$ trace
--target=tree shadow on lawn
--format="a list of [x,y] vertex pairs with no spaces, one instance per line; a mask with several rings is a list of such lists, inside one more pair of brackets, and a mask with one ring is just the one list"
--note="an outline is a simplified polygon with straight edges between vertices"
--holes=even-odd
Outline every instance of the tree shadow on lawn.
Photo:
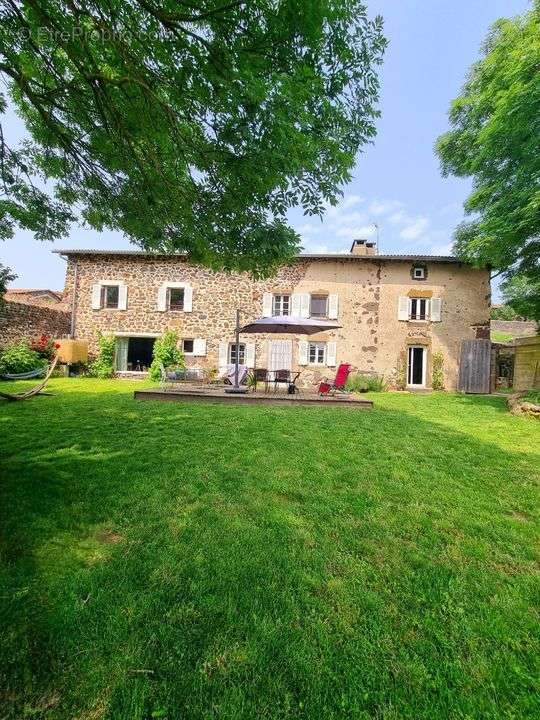
[[[6,636],[2,648],[8,718],[32,711],[46,718],[73,718],[93,708],[98,718],[145,717],[162,708],[172,717],[340,717],[397,713],[399,717],[500,716],[511,710],[520,717],[533,716],[532,667],[537,629],[532,618],[535,526],[534,454],[503,452],[499,446],[393,409],[369,413],[329,408],[260,408],[132,402],[131,398],[71,393],[42,406],[16,406],[1,421],[10,431],[3,439],[2,544],[5,579],[2,602]],[[114,531],[121,538],[115,544],[104,540]]]

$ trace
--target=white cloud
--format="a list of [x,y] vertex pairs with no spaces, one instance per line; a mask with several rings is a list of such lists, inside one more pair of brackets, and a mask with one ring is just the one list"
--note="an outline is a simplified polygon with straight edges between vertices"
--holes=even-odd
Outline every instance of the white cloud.
[[369,210],[370,214],[378,216],[387,214],[390,212],[398,210],[403,207],[403,203],[399,201],[393,200],[375,200],[369,205]]
[[305,223],[295,227],[296,232],[297,232],[301,235],[310,235],[319,233],[321,228],[313,225],[310,223]]
[[338,204],[334,206],[328,205],[326,212],[326,217],[331,218],[335,218],[340,216],[344,211],[361,203],[364,201],[364,198],[358,195],[346,195]]
[[372,225],[365,225],[363,226],[347,226],[341,227],[335,231],[335,236],[352,239],[366,239],[375,235],[376,231],[375,227]]
[[407,225],[402,229],[400,233],[400,237],[407,240],[416,240],[424,233],[427,228],[429,224],[429,220],[424,216],[419,216],[412,222]]
[[433,255],[453,255],[453,246],[452,242],[449,242],[445,244],[435,244],[430,246],[428,250],[428,254]]

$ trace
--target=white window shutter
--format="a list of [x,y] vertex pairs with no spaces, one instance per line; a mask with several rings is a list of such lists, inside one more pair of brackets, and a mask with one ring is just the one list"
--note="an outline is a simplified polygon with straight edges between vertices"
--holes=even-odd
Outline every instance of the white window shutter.
[[298,346],[298,365],[307,365],[308,361],[308,345],[309,345],[307,341],[299,341]]
[[291,315],[294,317],[301,317],[301,296],[298,294],[293,294],[291,298]]
[[328,319],[338,319],[338,294],[330,294],[328,298]]
[[431,321],[436,322],[441,321],[442,301],[440,298],[432,298],[430,304],[430,315]]
[[300,299],[300,317],[305,318],[309,318],[310,314],[310,294],[301,294]]
[[195,338],[193,344],[193,356],[206,356],[206,339],[202,338]]
[[254,368],[255,364],[255,343],[246,343],[245,348],[245,363],[248,368]]
[[128,287],[124,284],[119,285],[118,306],[118,310],[127,310],[127,297]]
[[161,312],[166,311],[167,307],[167,285],[161,285],[158,291],[157,304],[157,310]]
[[398,302],[398,320],[402,320],[407,321],[409,318],[409,296],[400,296]]
[[262,317],[272,317],[272,302],[273,298],[272,293],[264,293],[263,296]]
[[326,365],[330,367],[336,366],[337,362],[336,363],[337,353],[337,345],[335,341],[327,342],[326,351]]
[[92,309],[97,310],[101,308],[101,284],[94,284],[92,287],[92,296],[91,305]]
[[228,343],[223,341],[219,343],[218,362],[219,374],[221,375],[225,373],[227,367],[228,361]]
[[184,301],[183,308],[184,312],[192,312],[192,307],[193,289],[189,286],[184,287]]

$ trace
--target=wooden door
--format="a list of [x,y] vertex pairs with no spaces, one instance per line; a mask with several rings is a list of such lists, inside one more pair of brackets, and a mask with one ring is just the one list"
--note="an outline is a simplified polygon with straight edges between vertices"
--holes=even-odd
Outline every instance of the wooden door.
[[490,373],[491,341],[488,339],[476,339],[474,340],[463,340],[461,345],[458,386],[458,390],[466,393],[489,394],[490,390]]

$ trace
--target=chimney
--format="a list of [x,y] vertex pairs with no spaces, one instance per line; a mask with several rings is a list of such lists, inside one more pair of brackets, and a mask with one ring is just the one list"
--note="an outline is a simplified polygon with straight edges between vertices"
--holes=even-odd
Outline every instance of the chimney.
[[352,244],[350,252],[354,255],[358,255],[367,256],[377,255],[377,251],[376,242],[363,239],[355,239]]

